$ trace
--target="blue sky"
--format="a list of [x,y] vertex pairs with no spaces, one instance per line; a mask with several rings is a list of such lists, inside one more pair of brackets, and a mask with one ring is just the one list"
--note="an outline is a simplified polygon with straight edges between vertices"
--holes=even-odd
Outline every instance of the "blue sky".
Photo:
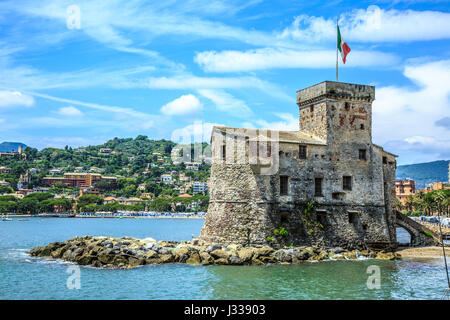
[[208,141],[211,125],[298,130],[298,108],[295,102],[295,91],[325,80],[335,80],[335,22],[338,17],[342,36],[351,48],[346,65],[340,68],[340,81],[376,85],[376,100],[373,105],[373,141],[399,156],[398,163],[403,164],[437,160],[450,158],[450,1],[266,1],[262,0],[244,1],[193,0],[179,1],[85,1],[43,0],[39,1],[1,0],[0,5],[0,141],[18,141],[37,148],[100,144],[114,137],[134,137],[141,134],[154,138],[174,138],[199,129]]

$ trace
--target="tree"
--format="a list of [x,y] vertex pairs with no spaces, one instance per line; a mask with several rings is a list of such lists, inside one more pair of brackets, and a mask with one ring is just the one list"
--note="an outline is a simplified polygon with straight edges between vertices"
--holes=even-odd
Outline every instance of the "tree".
[[14,189],[9,186],[0,186],[0,194],[6,194],[13,193],[14,191]]
[[165,198],[159,197],[160,198],[155,198],[150,204],[149,206],[150,210],[161,212],[170,211],[171,209],[171,201]]
[[414,206],[414,199],[413,195],[409,195],[409,197],[408,195],[405,201],[405,205],[408,211],[412,211],[412,210]]
[[38,212],[39,210],[39,201],[35,199],[25,197],[25,198],[20,201],[17,208],[17,211],[21,213],[28,214],[34,214]]
[[49,199],[53,199],[54,197],[54,195],[50,193],[32,193],[25,196],[23,200],[35,200],[39,202],[42,201]]

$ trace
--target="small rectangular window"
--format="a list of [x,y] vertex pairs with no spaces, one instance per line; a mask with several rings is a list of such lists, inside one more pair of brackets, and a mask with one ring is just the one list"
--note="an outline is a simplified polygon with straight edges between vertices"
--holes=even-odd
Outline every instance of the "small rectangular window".
[[267,156],[269,159],[272,155],[272,151],[271,142],[267,142]]
[[280,176],[280,195],[288,195],[288,177],[286,176]]
[[315,196],[323,196],[322,191],[322,184],[323,178],[315,178],[315,193],[314,191]]
[[347,190],[351,191],[352,189],[352,180],[351,176],[344,176],[343,179],[343,190]]
[[222,159],[225,160],[226,160],[226,145],[223,145],[222,148]]
[[350,213],[349,211],[348,216],[349,223],[353,224],[357,224],[358,220],[358,216],[357,213],[351,212]]
[[387,157],[385,156],[383,156],[382,160],[383,158],[383,164],[387,164]]
[[362,160],[366,160],[366,150],[364,149],[359,149],[359,159]]
[[345,102],[345,109],[347,112],[350,108],[350,103],[349,102]]
[[307,146],[303,145],[300,145],[299,148],[299,159],[306,159],[307,157]]

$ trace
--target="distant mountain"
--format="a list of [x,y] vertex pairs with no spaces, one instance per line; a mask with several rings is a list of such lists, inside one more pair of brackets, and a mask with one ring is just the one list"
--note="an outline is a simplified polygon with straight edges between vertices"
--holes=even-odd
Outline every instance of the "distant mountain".
[[18,151],[18,147],[21,146],[23,146],[24,150],[27,146],[25,144],[16,142],[4,142],[0,143],[0,152],[5,152]]
[[397,179],[403,179],[408,178],[414,180],[417,188],[422,189],[428,184],[435,182],[448,182],[448,170],[449,160],[440,160],[426,163],[422,163],[407,165],[402,165],[397,167],[396,175]]

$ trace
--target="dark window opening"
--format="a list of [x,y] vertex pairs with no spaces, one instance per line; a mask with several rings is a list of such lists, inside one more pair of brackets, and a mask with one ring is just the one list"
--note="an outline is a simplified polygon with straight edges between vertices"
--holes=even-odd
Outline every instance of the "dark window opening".
[[314,106],[312,106],[314,105],[310,106],[310,112],[313,112],[314,110]]
[[351,176],[344,176],[343,179],[343,190],[347,190],[351,191],[352,189],[352,180]]
[[316,215],[317,217],[317,221],[323,226],[325,226],[327,224],[327,220],[326,213],[324,212],[317,212]]
[[366,150],[364,149],[359,149],[359,159],[362,160],[366,160]]
[[387,157],[385,156],[383,156],[383,164],[387,164]]
[[323,178],[315,178],[315,193],[314,191],[315,196],[323,196],[322,191],[322,184]]
[[281,209],[280,216],[280,221],[282,224],[288,222],[288,219],[290,215],[290,213],[287,209],[283,209],[282,211]]
[[267,157],[270,158],[272,154],[272,151],[271,144],[269,141],[267,144]]
[[298,148],[298,155],[299,159],[306,159],[306,146],[304,146],[300,145]]
[[364,124],[360,124],[360,129],[362,130],[366,129],[365,128]]
[[345,109],[347,112],[350,108],[350,103],[349,102],[345,102]]
[[288,177],[286,176],[280,176],[280,195],[288,195]]
[[226,160],[226,145],[223,145],[222,148],[222,159],[225,160]]
[[349,212],[348,215],[349,223],[353,224],[357,224],[358,220],[358,214],[353,212]]
[[331,195],[334,201],[335,200],[343,200],[344,198],[341,192],[333,192]]

